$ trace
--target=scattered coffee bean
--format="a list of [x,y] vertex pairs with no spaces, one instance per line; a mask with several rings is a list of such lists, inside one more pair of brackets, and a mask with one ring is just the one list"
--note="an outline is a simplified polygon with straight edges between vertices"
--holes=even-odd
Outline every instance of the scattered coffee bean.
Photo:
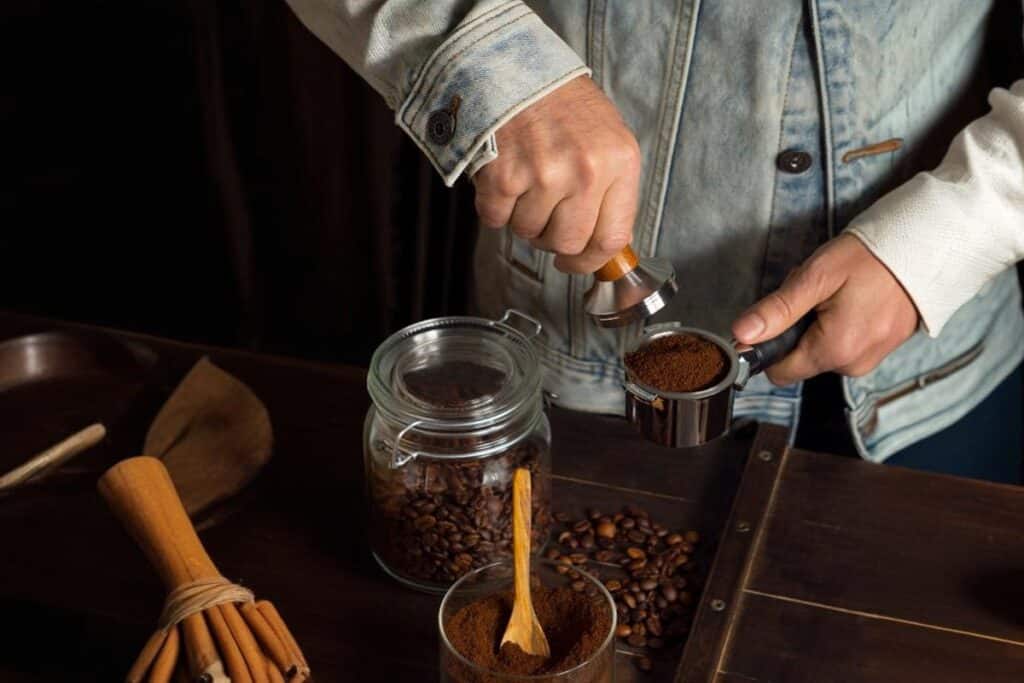
[[561,523],[566,523],[570,521],[571,517],[570,515],[564,512],[558,512],[553,515],[555,520]]
[[[558,537],[561,546],[569,549],[564,556],[557,552],[559,570],[569,577],[574,589],[596,594],[596,588],[583,581],[576,567],[593,564],[610,565],[615,575],[604,582],[605,588],[613,594],[619,622],[615,635],[637,649],[653,651],[679,642],[689,631],[688,620],[693,618],[693,593],[686,591],[687,579],[681,574],[695,568],[691,557],[694,545],[699,538],[693,531],[674,531],[651,519],[647,513],[638,507],[630,506],[611,516],[596,510],[588,510],[584,519],[563,520],[572,531],[562,532]],[[620,565],[627,574],[624,578],[616,565]]]
[[571,583],[571,587],[574,591],[578,592],[582,592],[586,587],[586,583],[582,580],[576,580]]

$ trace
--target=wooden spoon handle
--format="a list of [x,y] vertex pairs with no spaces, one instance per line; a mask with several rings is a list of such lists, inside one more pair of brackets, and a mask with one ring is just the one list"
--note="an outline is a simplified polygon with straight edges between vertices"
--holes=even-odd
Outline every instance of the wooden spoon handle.
[[639,261],[638,257],[632,249],[631,245],[627,245],[615,256],[611,259],[594,274],[596,279],[602,281],[613,281],[618,280],[628,273],[635,269]]
[[530,561],[532,517],[531,510],[531,477],[528,469],[518,468],[515,472],[513,486],[513,546],[515,602],[529,608],[527,612],[532,614],[532,603],[530,587]]
[[121,461],[108,470],[99,481],[98,488],[108,505],[140,547],[160,576],[168,590],[199,579],[219,577],[219,573],[203,547],[190,521],[165,467],[158,459],[142,456]]

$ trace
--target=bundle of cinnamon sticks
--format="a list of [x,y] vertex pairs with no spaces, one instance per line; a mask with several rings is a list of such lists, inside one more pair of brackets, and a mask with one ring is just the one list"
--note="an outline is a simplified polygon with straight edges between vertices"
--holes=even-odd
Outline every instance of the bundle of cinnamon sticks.
[[266,600],[256,601],[250,591],[222,577],[203,547],[180,500],[164,465],[156,458],[140,457],[124,460],[113,467],[99,480],[99,489],[106,502],[128,530],[161,577],[170,593],[158,629],[148,641],[125,679],[130,683],[152,682],[167,683],[174,679],[196,683],[300,683],[310,679],[310,670],[302,652],[277,610]]

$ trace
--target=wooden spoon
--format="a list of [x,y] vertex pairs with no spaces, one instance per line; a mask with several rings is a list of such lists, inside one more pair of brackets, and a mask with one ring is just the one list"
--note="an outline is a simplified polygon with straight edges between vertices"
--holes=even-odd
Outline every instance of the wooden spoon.
[[515,595],[512,613],[500,645],[512,642],[527,654],[550,657],[550,647],[533,607],[530,588],[531,510],[531,479],[529,470],[520,467],[515,473],[513,488],[513,550]]

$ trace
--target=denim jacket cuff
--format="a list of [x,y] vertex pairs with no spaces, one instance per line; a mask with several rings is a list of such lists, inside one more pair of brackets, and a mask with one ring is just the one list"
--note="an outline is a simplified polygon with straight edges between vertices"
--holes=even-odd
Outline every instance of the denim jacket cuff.
[[531,10],[519,0],[504,3],[460,26],[441,45],[424,64],[408,95],[396,112],[396,124],[413,138],[450,187],[463,172],[474,172],[496,157],[498,152],[494,139],[494,132],[517,113],[571,79],[591,73],[578,55]]

